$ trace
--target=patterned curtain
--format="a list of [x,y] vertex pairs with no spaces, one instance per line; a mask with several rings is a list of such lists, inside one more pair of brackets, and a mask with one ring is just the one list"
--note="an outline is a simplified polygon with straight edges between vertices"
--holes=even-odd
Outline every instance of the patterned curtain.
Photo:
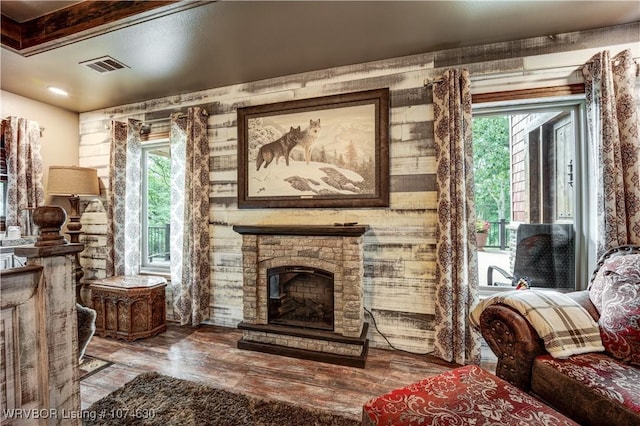
[[207,134],[208,113],[200,107],[188,108],[187,116],[177,113],[171,116],[171,164],[172,176],[171,199],[171,275],[175,298],[175,307],[180,317],[181,324],[197,325],[208,317],[210,277],[209,205],[209,148]]
[[470,79],[468,70],[451,70],[444,73],[442,81],[433,85],[434,111],[434,132],[435,138],[438,193],[438,222],[436,252],[435,348],[434,355],[447,361],[461,364],[480,363],[479,335],[469,324],[469,311],[478,301],[478,269],[475,233],[475,218],[472,140]]
[[7,193],[6,226],[20,226],[23,234],[31,227],[27,222],[26,208],[30,207],[34,208],[44,204],[43,169],[40,147],[40,129],[37,121],[14,117],[8,117],[2,124],[4,134],[7,169]]
[[109,207],[107,212],[108,218],[106,276],[128,275],[135,275],[139,273],[141,255],[140,251],[141,223],[141,147],[140,130],[142,122],[131,119],[126,123],[114,121],[111,127],[111,144],[109,177],[110,187],[108,194]]
[[588,125],[596,178],[594,205],[596,209],[596,245],[598,259],[607,249],[626,244],[640,244],[640,139],[639,135],[638,100],[636,96],[636,66],[630,50],[626,50],[611,58],[608,50],[595,54],[582,70],[586,83]]

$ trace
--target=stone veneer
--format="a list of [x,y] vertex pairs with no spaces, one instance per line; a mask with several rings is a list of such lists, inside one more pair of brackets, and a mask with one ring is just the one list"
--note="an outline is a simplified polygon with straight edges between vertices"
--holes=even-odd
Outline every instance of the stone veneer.
[[362,355],[362,346],[357,344],[344,343],[338,342],[333,342],[321,339],[316,339],[289,335],[264,332],[252,330],[243,330],[244,338],[250,341],[272,345],[303,350],[309,350],[318,352],[355,357]]
[[[363,344],[354,340],[360,339],[365,331],[363,289],[364,260],[363,235],[368,229],[368,225],[355,227],[339,226],[234,226],[235,230],[243,235],[243,322],[243,340],[297,349],[351,356],[362,356]],[[286,333],[287,326],[274,326],[277,331],[253,326],[268,326],[268,304],[267,269],[284,266],[298,266],[320,269],[332,273],[334,278],[334,332],[315,331],[314,336],[306,336],[302,333]],[[324,336],[336,335],[345,338],[341,342]],[[291,327],[294,332],[299,327]]]

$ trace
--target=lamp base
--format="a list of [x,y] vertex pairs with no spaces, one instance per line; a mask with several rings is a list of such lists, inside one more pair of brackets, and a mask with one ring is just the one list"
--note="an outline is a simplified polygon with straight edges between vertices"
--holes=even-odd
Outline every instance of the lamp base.
[[[69,220],[67,223],[67,234],[69,235],[71,243],[79,243],[79,236],[83,233],[81,230],[82,226],[79,214],[79,197],[74,194],[68,198],[71,210],[69,216]],[[83,285],[81,281],[84,275],[84,271],[79,260],[79,254],[76,252],[74,260],[75,265],[74,272],[76,287],[76,302],[83,305],[81,296],[81,292]]]
[[[78,243],[80,242],[79,239],[80,234],[83,234],[83,232],[79,230],[75,230],[67,229],[67,232],[65,232],[69,235],[71,244],[72,243]],[[69,228],[69,225],[66,226]]]
[[[74,261],[74,277],[76,285],[76,302],[84,306],[84,303],[82,303],[81,292],[83,285],[81,281],[84,275],[84,270],[80,263],[79,258],[79,254],[75,252]],[[68,229],[67,232],[70,238],[70,243],[79,243],[79,235],[83,233],[82,231],[78,230],[74,230]],[[70,222],[74,218],[70,217]],[[69,224],[67,226],[69,229]]]

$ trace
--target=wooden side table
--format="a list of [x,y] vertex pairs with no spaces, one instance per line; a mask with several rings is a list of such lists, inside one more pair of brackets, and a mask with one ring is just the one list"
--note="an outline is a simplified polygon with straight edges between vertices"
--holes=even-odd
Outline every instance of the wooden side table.
[[135,275],[137,276],[118,276],[97,280],[90,284],[92,307],[97,312],[96,325],[96,334],[102,337],[110,337],[123,339],[129,341],[156,335],[166,330],[166,320],[165,293],[166,281],[163,277]]

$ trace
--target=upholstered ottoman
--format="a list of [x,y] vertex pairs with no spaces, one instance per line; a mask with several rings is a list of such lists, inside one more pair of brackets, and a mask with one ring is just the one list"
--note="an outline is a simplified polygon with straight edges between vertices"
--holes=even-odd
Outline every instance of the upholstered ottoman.
[[97,312],[96,325],[96,332],[97,336],[119,338],[130,341],[155,335],[166,330],[166,320],[165,293],[166,281],[163,277],[135,275],[137,276],[116,276],[95,281],[90,284],[92,308]]
[[503,380],[476,366],[465,366],[423,380],[403,388],[394,390],[384,395],[375,398],[366,403],[363,408],[362,426],[374,425],[475,425],[519,425],[523,426],[540,425],[578,425],[576,423]]

